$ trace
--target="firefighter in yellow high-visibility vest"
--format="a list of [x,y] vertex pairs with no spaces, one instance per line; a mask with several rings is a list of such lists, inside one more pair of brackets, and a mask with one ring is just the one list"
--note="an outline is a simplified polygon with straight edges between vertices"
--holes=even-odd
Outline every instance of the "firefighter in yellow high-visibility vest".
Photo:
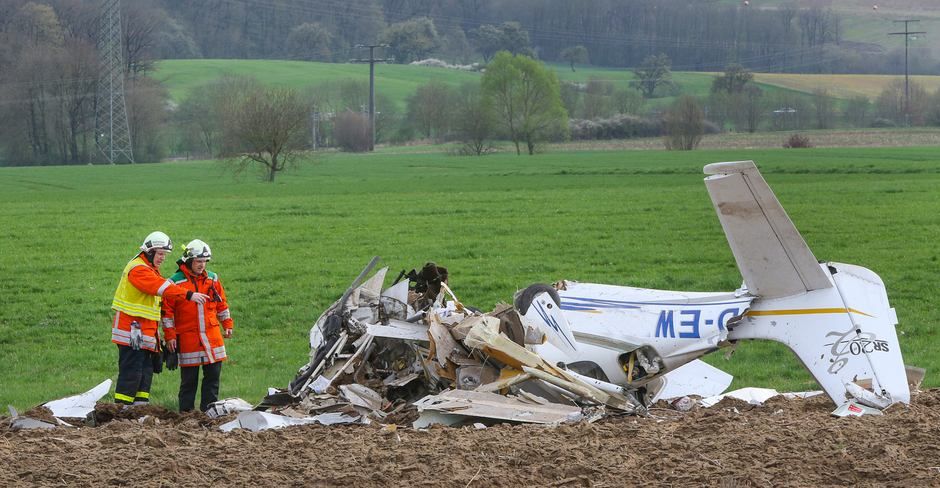
[[210,298],[206,295],[187,290],[160,276],[159,268],[172,248],[172,242],[165,233],[157,231],[148,235],[140,247],[140,251],[124,268],[112,302],[112,308],[115,312],[112,327],[111,341],[117,345],[119,372],[114,395],[116,402],[124,404],[141,404],[149,402],[154,356],[159,353],[158,324],[161,317],[161,297],[182,297],[198,303],[204,303]]

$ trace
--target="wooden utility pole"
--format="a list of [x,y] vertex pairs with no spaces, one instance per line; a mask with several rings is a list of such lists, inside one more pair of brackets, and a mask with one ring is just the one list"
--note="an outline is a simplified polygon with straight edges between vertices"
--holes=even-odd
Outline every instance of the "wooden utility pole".
[[905,20],[897,20],[893,22],[903,22],[905,30],[904,32],[899,32],[889,33],[889,35],[904,35],[905,43],[905,91],[904,112],[906,125],[910,126],[910,95],[909,80],[908,57],[910,36],[914,34],[926,34],[926,31],[909,31],[908,25],[913,22],[919,22],[919,20],[913,19],[909,19]]
[[388,46],[384,44],[377,44],[373,45],[356,45],[355,48],[369,48],[369,59],[353,59],[352,62],[357,63],[369,63],[370,67],[369,100],[369,120],[371,136],[369,151],[374,151],[375,139],[375,105],[374,98],[375,92],[374,83],[375,63],[385,62],[389,59],[376,59],[374,55],[375,48]]
[[317,150],[317,133],[318,125],[320,117],[320,112],[315,110],[311,114],[312,132],[312,150],[315,151]]

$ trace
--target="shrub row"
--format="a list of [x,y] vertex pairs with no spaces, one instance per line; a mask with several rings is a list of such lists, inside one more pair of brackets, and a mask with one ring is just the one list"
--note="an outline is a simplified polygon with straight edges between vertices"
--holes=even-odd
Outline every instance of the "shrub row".
[[[619,114],[609,118],[588,120],[582,119],[569,119],[569,126],[570,134],[572,140],[622,139],[648,137],[657,137],[665,135],[665,128],[663,120],[659,118],[647,118],[624,114]],[[719,128],[712,122],[705,121],[704,134],[712,134],[720,132]]]

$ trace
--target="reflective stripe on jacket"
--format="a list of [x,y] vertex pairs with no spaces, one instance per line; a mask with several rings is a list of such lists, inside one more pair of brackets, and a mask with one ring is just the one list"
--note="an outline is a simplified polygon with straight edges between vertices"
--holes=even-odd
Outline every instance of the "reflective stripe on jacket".
[[173,283],[188,291],[203,293],[210,297],[210,301],[202,305],[179,298],[164,300],[162,305],[164,337],[168,340],[177,339],[180,366],[196,366],[223,361],[227,358],[221,328],[232,329],[234,325],[229,309],[224,288],[217,274],[207,270],[197,276],[185,264],[181,264],[179,271],[169,278]]
[[141,319],[137,317],[130,316],[119,311],[115,312],[114,323],[112,329],[112,342],[122,345],[130,346],[130,334],[131,322],[136,321],[141,324],[142,340],[140,348],[158,352],[157,341],[158,343],[156,322]]

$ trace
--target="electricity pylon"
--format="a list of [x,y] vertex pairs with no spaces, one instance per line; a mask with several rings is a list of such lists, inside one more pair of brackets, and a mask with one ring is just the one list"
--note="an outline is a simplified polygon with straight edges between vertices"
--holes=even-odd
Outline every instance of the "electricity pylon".
[[100,58],[95,104],[95,144],[110,164],[119,162],[134,162],[125,100],[124,83],[123,40],[121,25],[120,0],[104,0],[103,9],[99,21],[97,48]]

